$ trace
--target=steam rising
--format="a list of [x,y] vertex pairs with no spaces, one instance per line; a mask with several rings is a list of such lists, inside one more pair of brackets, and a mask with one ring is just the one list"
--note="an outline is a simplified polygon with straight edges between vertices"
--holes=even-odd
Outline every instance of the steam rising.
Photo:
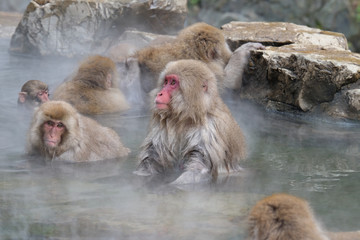
[[150,183],[132,173],[136,166],[138,149],[146,134],[149,119],[148,112],[142,109],[132,109],[124,114],[115,114],[95,117],[101,123],[114,129],[119,133],[124,144],[133,151],[127,159],[80,164],[38,163],[29,160],[24,156],[26,132],[31,118],[31,112],[17,108],[17,95],[23,83],[31,79],[37,79],[49,83],[50,93],[77,67],[77,60],[59,59],[40,59],[21,56],[10,56],[7,52],[9,40],[0,40],[0,100],[0,238],[23,239],[40,238],[149,239],[245,239],[245,222],[248,209],[259,199],[266,195],[276,192],[287,192],[307,199],[314,208],[316,214],[329,230],[359,230],[360,215],[358,209],[360,171],[359,158],[359,125],[326,123],[266,112],[262,109],[236,98],[225,100],[246,136],[249,150],[249,158],[243,163],[244,171],[238,176],[220,177],[218,183],[204,186],[186,186],[182,189],[175,188],[159,182]]

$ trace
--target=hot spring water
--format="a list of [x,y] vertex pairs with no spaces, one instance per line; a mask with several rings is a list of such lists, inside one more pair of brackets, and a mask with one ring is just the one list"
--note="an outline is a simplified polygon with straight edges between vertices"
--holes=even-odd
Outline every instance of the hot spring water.
[[136,166],[138,149],[146,134],[149,116],[145,110],[134,109],[122,114],[114,114],[95,117],[99,122],[116,130],[124,143],[132,152],[127,158],[94,163],[68,164],[51,163],[43,164],[30,162],[24,154],[26,133],[30,121],[31,113],[17,108],[17,95],[23,83],[31,79],[38,79],[49,84],[51,93],[60,82],[76,68],[77,61],[65,59],[41,59],[9,55],[7,51],[9,44],[9,40],[0,40],[0,207],[0,239],[36,239],[51,238],[72,239],[76,238],[103,239],[243,239],[247,213],[255,202],[266,195],[277,192],[287,192],[307,199],[313,207],[317,217],[327,229],[334,231],[348,231],[360,229],[360,172],[360,126],[356,124],[342,123],[327,123],[320,120],[302,120],[292,117],[266,112],[247,103],[236,101],[226,101],[244,132],[248,141],[249,157],[243,164],[244,170],[240,175],[219,179],[218,183],[204,186],[193,186],[182,189],[171,187],[160,182],[148,183],[132,173]]

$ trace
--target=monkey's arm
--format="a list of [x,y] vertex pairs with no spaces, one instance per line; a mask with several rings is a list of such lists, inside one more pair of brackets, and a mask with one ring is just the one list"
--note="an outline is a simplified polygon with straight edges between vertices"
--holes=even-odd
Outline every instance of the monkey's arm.
[[256,43],[251,42],[244,44],[235,50],[231,56],[231,57],[228,63],[225,68],[225,87],[232,89],[237,89],[241,88],[242,82],[242,78],[244,70],[248,62],[250,54],[251,51],[261,49],[265,49],[265,47],[260,43]]
[[185,155],[183,166],[184,172],[174,181],[170,184],[187,184],[196,183],[207,182],[211,180],[211,174],[210,172],[211,164],[210,160],[207,160],[201,150],[196,149],[189,152]]
[[164,167],[155,159],[159,159],[159,155],[155,149],[155,148],[150,142],[149,144],[145,146],[140,156],[140,162],[134,173],[135,174],[142,176],[149,176],[158,174],[162,172],[164,172]]

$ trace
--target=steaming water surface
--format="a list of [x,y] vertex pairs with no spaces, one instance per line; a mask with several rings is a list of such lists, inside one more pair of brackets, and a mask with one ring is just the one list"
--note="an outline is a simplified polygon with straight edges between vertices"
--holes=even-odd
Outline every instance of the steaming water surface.
[[249,157],[243,165],[245,170],[239,175],[226,178],[220,178],[217,184],[180,189],[159,183],[147,183],[132,173],[135,167],[138,148],[145,136],[149,118],[146,110],[134,109],[126,113],[95,117],[99,122],[116,130],[120,135],[124,144],[133,151],[128,158],[94,163],[72,164],[38,164],[29,162],[24,154],[26,133],[32,113],[17,109],[17,95],[23,83],[30,79],[38,79],[47,82],[50,86],[50,92],[69,74],[75,69],[77,61],[64,59],[39,59],[20,56],[10,56],[7,51],[9,44],[9,40],[0,40],[0,151],[0,239],[38,239],[51,238],[72,239],[76,238],[103,239],[243,239],[246,216],[251,206],[258,200],[266,195],[276,192],[287,192],[305,198],[311,203],[318,218],[329,230],[351,231],[360,229],[359,198],[360,198],[359,125],[346,123],[328,123],[317,120],[302,120],[277,114],[267,113],[249,104],[236,101],[227,101],[236,119],[245,132],[248,141]]

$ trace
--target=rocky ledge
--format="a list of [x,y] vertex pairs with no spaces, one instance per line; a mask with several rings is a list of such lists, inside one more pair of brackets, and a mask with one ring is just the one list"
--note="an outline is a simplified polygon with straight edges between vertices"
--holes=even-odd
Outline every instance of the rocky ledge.
[[75,55],[85,55],[91,53],[99,53],[103,52],[116,41],[119,36],[126,30],[130,28],[157,33],[167,34],[176,32],[183,27],[187,13],[186,0],[159,0],[155,1],[141,0],[137,1],[123,0],[32,0],[29,4],[11,40],[10,51],[16,53],[48,56],[52,55],[57,56],[64,56],[71,57]]
[[262,104],[267,108],[279,111],[305,113],[322,114],[336,118],[360,120],[360,54],[354,53],[348,50],[347,41],[343,34],[316,29],[290,23],[246,22],[232,22],[221,27],[230,45],[235,48],[245,42],[260,42],[267,46],[265,50],[252,52],[249,66],[243,80],[243,85],[240,91],[241,98],[250,99]]

